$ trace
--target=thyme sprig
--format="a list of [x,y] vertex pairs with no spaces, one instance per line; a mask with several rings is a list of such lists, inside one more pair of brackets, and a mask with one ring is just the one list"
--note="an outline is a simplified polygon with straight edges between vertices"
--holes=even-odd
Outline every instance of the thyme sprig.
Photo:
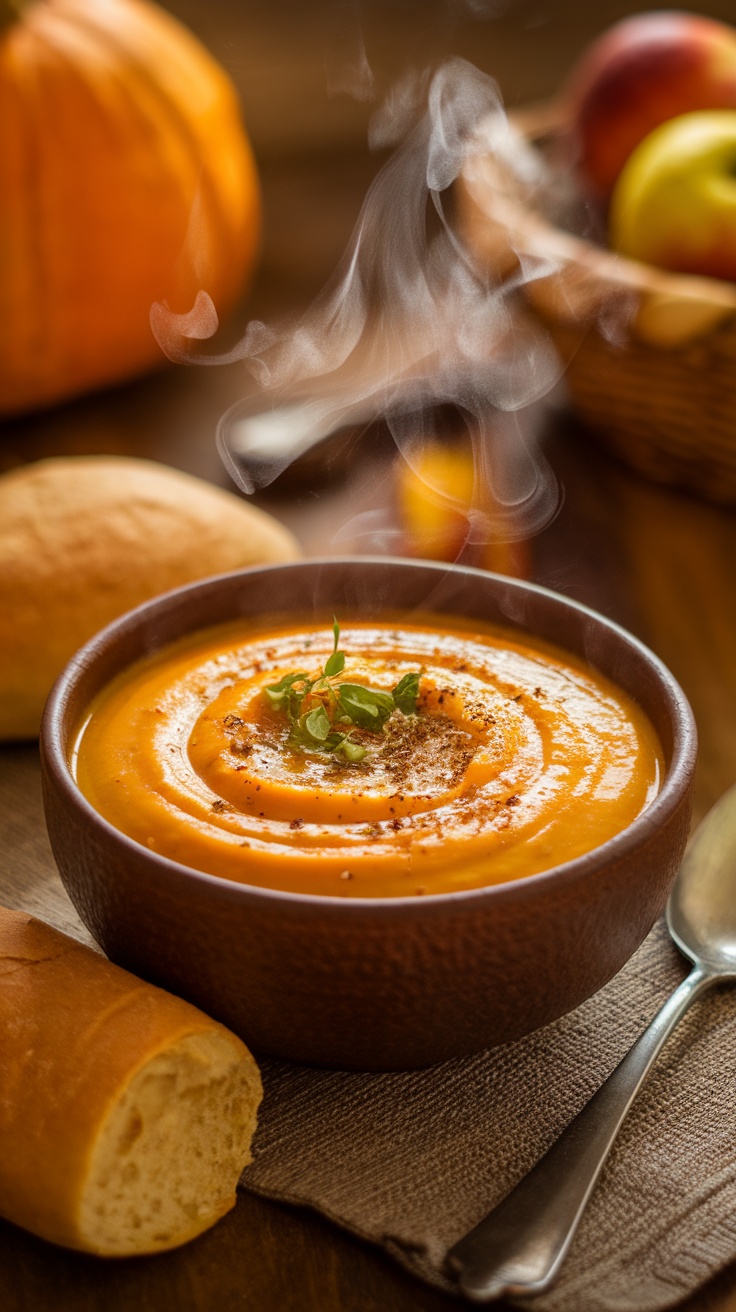
[[286,674],[276,683],[265,688],[266,695],[273,710],[285,713],[290,725],[287,741],[289,746],[305,750],[332,753],[350,763],[357,763],[367,755],[366,748],[351,737],[356,727],[379,735],[383,733],[387,721],[396,708],[406,716],[416,714],[420,671],[406,673],[391,692],[372,689],[358,683],[349,682],[335,683],[345,668],[346,654],[339,650],[340,628],[338,621],[333,617],[334,648],[316,679],[303,670]]

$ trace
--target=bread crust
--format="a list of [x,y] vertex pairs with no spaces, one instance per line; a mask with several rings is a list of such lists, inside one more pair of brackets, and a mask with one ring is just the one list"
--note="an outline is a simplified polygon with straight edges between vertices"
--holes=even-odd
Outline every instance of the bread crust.
[[300,553],[293,535],[273,518],[229,493],[184,473],[153,462],[122,457],[92,456],[48,459],[0,475],[0,739],[37,737],[44,704],[54,680],[77,649],[102,627],[145,600],[196,579],[260,563],[292,559]]
[[[172,1247],[201,1232],[234,1204],[236,1179],[250,1158],[250,1140],[262,1091],[256,1062],[240,1039],[190,1004],[127,973],[95,952],[24,913],[0,908],[0,1143],[0,1215],[56,1243],[100,1253],[152,1251]],[[163,1054],[173,1054],[193,1036],[215,1037],[217,1076],[232,1068],[250,1104],[237,1112],[249,1129],[229,1178],[214,1181],[209,1197],[196,1195],[197,1212],[162,1242],[102,1239],[79,1225],[92,1162],[108,1119],[139,1073]],[[167,1149],[173,1162],[187,1145],[176,1141],[177,1116]]]

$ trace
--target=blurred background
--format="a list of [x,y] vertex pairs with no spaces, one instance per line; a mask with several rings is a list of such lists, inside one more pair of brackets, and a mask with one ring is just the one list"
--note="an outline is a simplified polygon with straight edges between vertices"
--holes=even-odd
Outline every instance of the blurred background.
[[[367,149],[368,119],[396,79],[409,68],[420,69],[459,54],[496,79],[509,110],[547,99],[557,91],[573,62],[594,35],[642,6],[617,0],[602,0],[595,6],[576,0],[347,0],[172,0],[164,6],[202,40],[236,85],[260,174],[264,211],[262,249],[257,275],[230,329],[234,341],[250,317],[272,321],[307,306],[333,270],[349,238],[368,185],[386,156]],[[226,484],[212,439],[221,413],[253,383],[242,365],[203,370],[176,367],[101,395],[4,423],[0,469],[60,451],[146,454]],[[334,88],[350,77],[360,33],[375,82],[373,99],[362,101]],[[727,20],[734,17],[732,0],[712,0],[688,8]]]

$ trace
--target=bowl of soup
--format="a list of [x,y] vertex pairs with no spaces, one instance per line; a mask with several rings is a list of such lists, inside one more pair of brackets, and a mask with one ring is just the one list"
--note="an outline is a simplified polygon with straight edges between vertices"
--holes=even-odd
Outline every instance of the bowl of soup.
[[256,1052],[302,1062],[351,1069],[409,1069],[519,1038],[576,1006],[613,976],[641,943],[663,907],[689,833],[696,732],[685,695],[659,659],[620,627],[574,602],[534,585],[472,569],[425,562],[358,558],[299,562],[222,575],[161,596],[114,622],[81,650],[54,686],[41,730],[44,797],[50,839],[63,882],[84,923],[112,960],[198,1004],[244,1037]]

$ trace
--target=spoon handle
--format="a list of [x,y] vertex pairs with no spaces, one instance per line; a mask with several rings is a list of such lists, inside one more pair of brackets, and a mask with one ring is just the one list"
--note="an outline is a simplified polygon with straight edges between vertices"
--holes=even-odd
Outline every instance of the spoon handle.
[[698,994],[718,978],[697,966],[676,989],[622,1061],[540,1161],[484,1220],[455,1245],[448,1255],[449,1268],[457,1274],[461,1289],[472,1301],[485,1302],[506,1294],[520,1295],[540,1293],[555,1279],[595,1184],[627,1112],[667,1038]]

